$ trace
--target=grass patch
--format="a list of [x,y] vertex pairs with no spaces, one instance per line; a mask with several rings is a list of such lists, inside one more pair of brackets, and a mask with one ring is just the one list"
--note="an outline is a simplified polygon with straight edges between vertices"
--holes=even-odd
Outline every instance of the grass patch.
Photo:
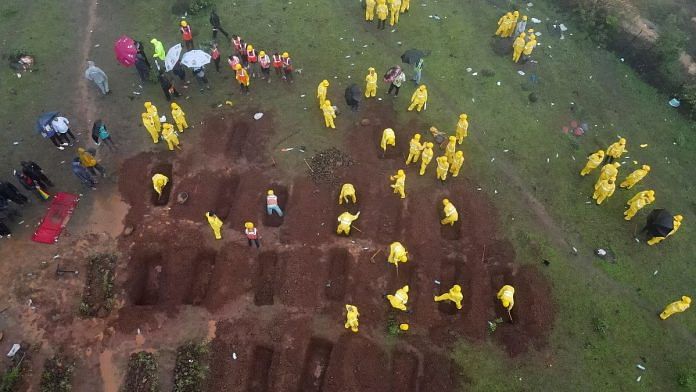
[[173,392],[193,392],[200,391],[209,371],[208,361],[209,359],[209,346],[206,344],[199,344],[190,342],[181,346],[177,349],[176,362],[174,370],[174,383]]
[[10,360],[10,362],[1,379],[0,380],[0,392],[14,392],[18,390],[18,388],[26,369],[28,351],[27,347],[22,346]]
[[81,302],[79,309],[80,315],[84,317],[104,317],[110,313],[114,305],[114,271],[117,259],[115,255],[111,254],[100,254],[89,257],[87,276]]
[[160,391],[159,381],[157,373],[158,367],[154,354],[143,351],[131,354],[128,364],[128,368],[125,380],[121,388],[121,392],[156,392]]
[[72,379],[75,366],[72,360],[61,355],[56,355],[46,360],[41,378],[40,388],[41,392],[68,392],[72,391]]

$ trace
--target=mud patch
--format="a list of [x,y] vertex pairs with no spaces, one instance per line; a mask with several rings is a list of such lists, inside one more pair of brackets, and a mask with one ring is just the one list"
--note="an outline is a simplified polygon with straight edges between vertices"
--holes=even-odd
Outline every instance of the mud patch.
[[418,385],[419,379],[419,360],[414,354],[401,350],[397,350],[392,357],[391,372],[392,376],[391,383],[391,392],[415,392],[419,391]]
[[298,388],[298,392],[323,392],[324,380],[329,363],[333,345],[331,342],[320,338],[312,338],[308,348],[300,382]]
[[329,265],[328,280],[325,289],[325,294],[328,299],[334,301],[343,301],[346,290],[348,275],[348,270],[351,258],[350,254],[346,249],[340,248],[334,248],[329,253]]
[[265,144],[274,131],[272,117],[269,113],[265,113],[264,119],[252,123],[245,120],[230,121],[229,119],[221,118],[217,115],[211,116],[210,120],[205,123],[202,133],[202,139],[216,142],[209,145],[209,152],[214,154],[223,156],[230,161],[244,159],[249,162],[262,162],[265,158]]
[[240,180],[238,175],[234,174],[215,172],[204,172],[197,175],[188,177],[180,181],[177,187],[177,192],[187,192],[189,196],[187,202],[182,205],[176,204],[172,206],[172,215],[176,216],[180,219],[186,219],[194,221],[204,221],[206,212],[211,211],[215,212],[223,221],[228,217],[230,211],[236,203],[236,195]]
[[252,392],[269,392],[271,366],[272,364],[274,351],[270,348],[262,346],[256,346],[253,352],[252,363],[249,370],[247,391]]
[[257,259],[257,266],[255,284],[255,292],[254,301],[255,305],[259,306],[274,305],[274,295],[276,280],[276,269],[278,266],[278,255],[274,252],[262,252]]
[[184,304],[199,306],[206,298],[215,266],[216,254],[214,250],[206,249],[197,254],[193,261],[193,271],[191,276],[190,285],[187,293],[184,297]]
[[151,201],[152,205],[157,206],[163,206],[167,205],[170,197],[171,191],[173,187],[174,181],[172,174],[173,169],[173,165],[169,163],[157,163],[153,168],[150,173],[150,179],[156,174],[162,174],[168,178],[169,180],[163,189],[161,196],[153,189],[151,189]]
[[[277,184],[273,184],[267,189],[273,190],[278,200],[278,204],[283,214],[287,213],[287,207],[289,199],[289,193],[287,187],[282,185]],[[263,200],[263,217],[262,222],[264,226],[269,227],[280,227],[284,222],[284,217],[278,216],[274,211],[272,215],[267,214],[265,198]]]
[[114,302],[114,271],[116,264],[116,256],[107,254],[100,254],[89,257],[87,274],[80,307],[80,314],[84,317],[104,317],[110,313],[113,308]]

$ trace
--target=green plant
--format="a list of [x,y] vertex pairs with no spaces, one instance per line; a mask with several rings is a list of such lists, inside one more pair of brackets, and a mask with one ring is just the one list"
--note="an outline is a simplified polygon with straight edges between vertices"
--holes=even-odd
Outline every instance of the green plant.
[[594,317],[592,321],[593,326],[594,330],[602,335],[606,335],[607,333],[609,328],[607,323],[605,320],[598,317]]
[[198,14],[200,12],[213,5],[213,2],[210,0],[192,0],[190,4],[188,9],[188,13],[192,15]]
[[396,320],[393,316],[390,316],[387,321],[387,331],[388,335],[392,336],[396,336],[398,335],[400,331],[399,326]]
[[174,373],[174,392],[193,392],[199,390],[208,373],[207,361],[209,350],[208,345],[189,342],[178,348]]
[[683,371],[678,374],[678,384],[685,389],[691,391],[696,391],[696,370]]
[[74,368],[74,364],[69,360],[60,356],[55,356],[46,360],[41,378],[40,388],[41,392],[68,392],[72,391],[72,379]]

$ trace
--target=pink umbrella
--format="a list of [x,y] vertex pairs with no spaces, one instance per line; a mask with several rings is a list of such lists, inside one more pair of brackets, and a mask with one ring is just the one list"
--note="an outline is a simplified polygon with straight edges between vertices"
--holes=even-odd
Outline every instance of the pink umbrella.
[[122,65],[129,67],[134,65],[136,57],[137,51],[134,40],[124,35],[115,42],[114,47],[116,58]]

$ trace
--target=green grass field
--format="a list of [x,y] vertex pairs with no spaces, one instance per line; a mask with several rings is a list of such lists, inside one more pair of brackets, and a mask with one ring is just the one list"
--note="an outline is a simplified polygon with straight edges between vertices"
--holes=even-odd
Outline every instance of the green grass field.
[[[229,98],[237,105],[272,112],[283,127],[274,137],[270,147],[305,145],[314,150],[344,143],[350,124],[339,115],[337,132],[325,130],[314,98],[316,86],[323,78],[331,80],[329,99],[343,106],[343,89],[353,81],[362,85],[368,66],[383,72],[409,47],[433,51],[425,61],[423,81],[429,88],[428,110],[418,115],[444,131],[453,132],[459,112],[469,113],[470,136],[466,141],[464,175],[475,180],[498,209],[502,236],[514,241],[519,262],[538,264],[545,258],[552,263],[543,269],[552,284],[557,313],[555,324],[549,326],[550,348],[511,359],[496,345],[462,342],[451,356],[462,368],[462,390],[676,390],[680,371],[696,372],[696,313],[693,309],[663,322],[656,316],[664,305],[684,295],[694,296],[696,276],[693,267],[696,201],[693,171],[696,127],[667,106],[668,97],[659,95],[614,55],[598,48],[570,23],[564,40],[550,37],[545,24],[563,19],[541,0],[524,13],[542,20],[535,67],[521,67],[494,53],[492,36],[498,17],[507,10],[486,1],[453,2],[428,0],[412,1],[410,13],[402,16],[396,32],[376,30],[376,25],[364,23],[360,2],[331,0],[259,2],[240,0],[217,4],[226,31],[237,32],[258,49],[289,51],[301,72],[293,85],[252,83],[250,99],[227,93],[238,89],[231,76],[226,81],[209,69],[213,92],[201,97],[191,90],[187,113],[201,113]],[[20,160],[8,137],[22,135],[36,145],[42,141],[29,130],[38,111],[61,104],[62,94],[72,95],[70,83],[82,73],[64,66],[80,45],[68,36],[53,33],[80,26],[80,14],[49,27],[41,22],[66,12],[49,1],[34,1],[30,9],[13,0],[0,5],[1,29],[21,32],[12,47],[26,48],[44,58],[61,60],[41,66],[41,71],[29,82],[6,73],[0,119],[14,123],[4,140],[2,165]],[[123,32],[147,42],[155,36],[169,46],[178,41],[178,17],[170,12],[170,1],[119,0],[100,3],[93,55],[110,76],[118,104],[96,106],[120,128],[134,151],[148,143],[145,132],[137,126],[143,99],[124,99],[137,77],[134,71],[115,66],[110,44]],[[642,164],[652,165],[652,172],[633,191],[619,190],[602,207],[590,203],[596,173],[583,179],[578,174],[588,154],[615,141],[618,135],[628,138],[628,153],[619,175],[620,179]],[[684,223],[678,234],[654,248],[634,241],[634,232],[643,226],[646,210],[627,223],[621,218],[625,201],[638,190],[655,189],[658,207],[684,215]],[[408,83],[393,104],[400,124],[417,115],[406,111],[413,85]],[[190,18],[198,42],[211,38],[206,13]],[[589,123],[591,131],[578,138],[560,132],[572,120]],[[302,176],[304,163],[290,155],[275,158]],[[593,257],[594,248],[610,248],[618,257],[614,264]],[[146,95],[162,103],[159,86],[145,86]],[[414,191],[427,191],[424,181],[415,182]],[[536,104],[526,99],[530,91],[539,95]],[[494,70],[495,76],[482,77],[481,69]],[[380,82],[378,96],[383,96],[386,87]],[[18,95],[8,93],[11,88],[24,90]],[[640,362],[647,368],[644,372],[635,367]],[[58,71],[71,74],[62,79]],[[528,80],[535,73],[538,82]]]

